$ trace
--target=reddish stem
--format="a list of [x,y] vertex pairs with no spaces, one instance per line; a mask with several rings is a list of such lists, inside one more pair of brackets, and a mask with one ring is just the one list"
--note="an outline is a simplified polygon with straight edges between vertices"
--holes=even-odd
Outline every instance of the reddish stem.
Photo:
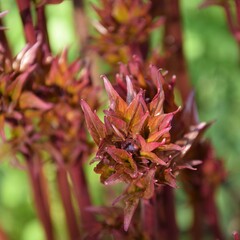
[[234,25],[234,22],[233,17],[231,12],[230,7],[228,2],[224,2],[223,5],[225,11],[226,17],[228,24],[230,30],[233,35],[235,34],[236,28]]
[[163,200],[165,216],[167,235],[171,240],[177,240],[178,238],[179,231],[177,226],[175,214],[175,204],[173,188],[169,187],[170,186],[165,186],[163,190]]
[[42,35],[43,39],[44,46],[45,46],[48,53],[50,52],[50,46],[49,39],[48,35],[46,22],[45,9],[45,5],[41,5],[43,6],[37,7],[36,12],[37,10],[37,27],[40,31]]
[[27,162],[28,171],[30,179],[34,201],[35,205],[36,205],[37,213],[45,231],[46,239],[49,240],[54,240],[53,227],[51,218],[50,213],[50,209],[47,196],[47,192],[46,185],[42,169],[41,163],[35,162],[30,159]]
[[34,28],[32,19],[31,14],[30,4],[30,0],[16,0],[17,2],[20,14],[23,24],[26,41],[31,44],[33,44],[36,42],[36,38]]
[[202,220],[204,219],[202,207],[202,203],[196,200],[192,202],[193,212],[193,220],[191,232],[192,232],[192,239],[195,240],[201,240],[203,236],[202,237],[203,229],[203,222]]
[[234,231],[236,232],[233,232],[233,234],[234,240],[240,240],[240,236],[239,236],[238,232]]
[[148,200],[142,200],[141,204],[142,210],[142,231],[144,232],[144,236],[148,237],[146,238],[149,239],[157,239],[157,229],[156,214],[156,210],[155,205],[156,207],[156,203],[155,199],[152,199]]
[[77,200],[81,216],[81,220],[82,226],[84,231],[89,232],[92,228],[95,222],[95,220],[91,212],[86,210],[88,206],[89,207],[92,206],[89,193],[88,188],[87,182],[84,173],[83,166],[81,162],[77,162],[79,163],[75,163],[75,165],[70,168],[70,175],[73,185],[74,192]]
[[2,228],[0,228],[0,240],[8,240],[8,238],[6,234]]
[[170,71],[171,74],[175,74],[177,77],[176,85],[180,92],[183,102],[186,101],[192,89],[190,83],[185,60],[183,50],[182,30],[181,19],[181,12],[179,2],[179,0],[164,0],[164,16],[166,17],[165,28],[165,39],[164,43],[165,51],[167,55],[166,62],[166,69]]
[[236,12],[238,24],[239,32],[240,30],[240,0],[235,0],[236,10]]
[[65,213],[67,225],[69,233],[70,239],[73,240],[79,240],[81,239],[80,230],[79,230],[74,209],[72,202],[71,196],[71,192],[69,184],[67,177],[67,173],[65,169],[61,167],[60,166],[57,170],[57,179],[59,191],[61,195],[61,198]]
[[[5,34],[4,30],[0,30],[0,44],[1,44],[3,48],[4,54],[7,58],[12,59],[12,55],[11,50],[9,46],[8,41]],[[0,18],[0,26],[3,26],[2,21]]]
[[177,226],[175,214],[175,204],[173,190],[172,188],[168,186],[164,186],[161,190],[161,191],[157,192],[156,199],[157,197],[157,207],[156,205],[157,210],[158,226],[159,236],[158,234],[158,239],[166,239],[177,240],[178,238],[179,231]]
[[215,239],[217,239],[221,240],[225,239],[221,231],[221,228],[219,223],[218,212],[215,201],[214,196],[213,192],[210,196],[205,200],[206,208],[208,208],[208,224],[210,225],[210,229],[211,227]]

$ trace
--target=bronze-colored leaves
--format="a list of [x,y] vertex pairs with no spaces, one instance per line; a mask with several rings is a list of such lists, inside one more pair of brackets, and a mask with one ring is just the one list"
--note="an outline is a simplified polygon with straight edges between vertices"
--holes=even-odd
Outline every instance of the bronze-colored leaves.
[[135,88],[130,76],[126,75],[125,84],[126,90],[126,94],[121,97],[114,87],[111,84],[106,77],[103,77],[105,86],[110,102],[109,109],[104,111],[105,115],[103,124],[86,103],[82,100],[82,106],[89,131],[95,141],[98,145],[98,150],[96,160],[99,162],[94,170],[101,175],[101,181],[105,184],[111,184],[117,182],[124,182],[128,184],[128,188],[122,196],[126,204],[125,208],[124,227],[127,230],[133,214],[138,204],[140,198],[150,199],[153,195],[156,184],[166,184],[176,187],[174,171],[178,169],[172,167],[174,156],[178,156],[182,149],[181,147],[171,141],[170,132],[172,120],[177,111],[165,114],[163,109],[164,97],[164,93],[160,79],[160,75],[155,68],[152,68],[152,74],[153,80],[158,87],[156,94],[150,99],[146,99],[145,91],[140,88]]
[[90,108],[87,103],[83,100],[82,99],[81,104],[82,108],[84,112],[85,117],[88,128],[95,142],[99,145],[101,140],[105,138],[105,129],[104,125],[100,120],[96,114],[97,113],[92,112]]

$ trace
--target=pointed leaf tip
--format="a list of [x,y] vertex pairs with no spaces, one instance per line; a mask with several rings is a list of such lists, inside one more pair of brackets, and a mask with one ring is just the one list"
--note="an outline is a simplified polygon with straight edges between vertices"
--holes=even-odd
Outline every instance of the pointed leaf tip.
[[133,100],[135,98],[136,94],[134,90],[132,82],[129,76],[127,74],[126,78],[127,88],[127,103],[130,104]]
[[135,211],[137,207],[139,202],[139,198],[135,197],[131,198],[133,199],[129,199],[126,201],[126,205],[124,209],[124,230],[127,231],[128,231],[129,227],[130,224]]
[[104,125],[98,117],[91,109],[87,103],[82,99],[81,102],[81,106],[84,113],[85,118],[88,129],[93,139],[97,145],[99,145],[101,140],[105,138],[105,127]]

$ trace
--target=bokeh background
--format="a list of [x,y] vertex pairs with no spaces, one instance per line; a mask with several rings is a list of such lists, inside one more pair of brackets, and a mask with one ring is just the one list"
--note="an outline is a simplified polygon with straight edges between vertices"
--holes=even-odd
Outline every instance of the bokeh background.
[[[215,124],[208,130],[206,137],[211,139],[219,157],[223,158],[228,174],[228,179],[217,192],[217,201],[220,212],[220,217],[223,230],[230,239],[233,230],[240,230],[240,108],[240,52],[235,41],[228,30],[223,10],[219,7],[210,7],[206,9],[199,9],[200,0],[181,0],[183,22],[184,48],[191,80],[194,87],[201,121],[207,121],[216,120]],[[41,226],[36,218],[27,177],[25,172],[5,159],[0,159],[0,224],[7,232],[12,240],[43,240],[44,236]],[[72,1],[66,0],[62,4],[47,6],[47,19],[50,41],[54,53],[58,53],[67,46],[70,48],[69,60],[75,59],[79,52],[77,37],[75,33]],[[21,23],[14,0],[0,0],[1,11],[9,10],[8,14],[4,19],[4,23],[9,29],[7,35],[15,55],[25,46]],[[59,240],[67,239],[64,223],[64,217],[58,197],[55,191],[53,169],[48,165],[48,176],[51,186],[53,206],[52,211],[56,227],[62,234],[58,236]],[[182,231],[182,239],[189,239],[184,233],[191,222],[191,210],[180,185],[177,191],[177,218]],[[87,171],[93,202],[100,205],[105,201],[102,192],[103,187],[99,183],[98,178],[93,171],[91,166],[87,166]],[[96,18],[90,4],[99,2],[96,0],[85,0],[85,8],[90,21]],[[99,70],[99,74],[104,73],[106,69],[103,63]],[[93,29],[89,30],[94,34]]]

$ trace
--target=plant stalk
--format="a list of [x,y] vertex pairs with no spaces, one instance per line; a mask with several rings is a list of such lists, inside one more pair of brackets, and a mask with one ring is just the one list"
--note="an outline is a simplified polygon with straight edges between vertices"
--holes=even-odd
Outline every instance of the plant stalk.
[[82,163],[80,161],[71,166],[71,167],[69,171],[70,175],[73,185],[73,189],[76,197],[80,212],[83,231],[89,232],[92,228],[95,222],[95,220],[91,212],[86,209],[91,206],[93,206],[92,205],[89,192],[87,183],[84,172]]
[[43,39],[44,46],[49,54],[50,52],[50,46],[49,39],[48,35],[46,22],[45,9],[45,5],[43,5],[41,6],[36,8],[37,16],[37,27],[40,32],[41,32]]
[[47,194],[46,184],[42,169],[41,163],[35,162],[30,159],[27,162],[27,166],[33,195],[34,201],[37,211],[38,216],[43,226],[47,240],[54,240],[53,226],[50,214],[50,209]]
[[32,19],[31,12],[30,0],[16,0],[16,1],[18,5],[19,10],[23,25],[26,41],[31,44],[34,44],[36,41],[36,37],[33,23]]
[[74,209],[71,196],[71,190],[69,184],[67,173],[64,167],[58,167],[57,172],[57,178],[58,186],[61,197],[61,198],[65,213],[67,225],[70,238],[70,240],[79,240],[81,239],[80,230],[78,226]]
[[164,38],[164,47],[166,54],[166,67],[170,72],[171,74],[175,74],[177,77],[176,85],[181,95],[183,102],[186,101],[192,89],[189,78],[185,59],[183,49],[182,27],[181,20],[181,12],[179,0],[164,0],[164,16],[166,17],[164,33],[165,37]]

